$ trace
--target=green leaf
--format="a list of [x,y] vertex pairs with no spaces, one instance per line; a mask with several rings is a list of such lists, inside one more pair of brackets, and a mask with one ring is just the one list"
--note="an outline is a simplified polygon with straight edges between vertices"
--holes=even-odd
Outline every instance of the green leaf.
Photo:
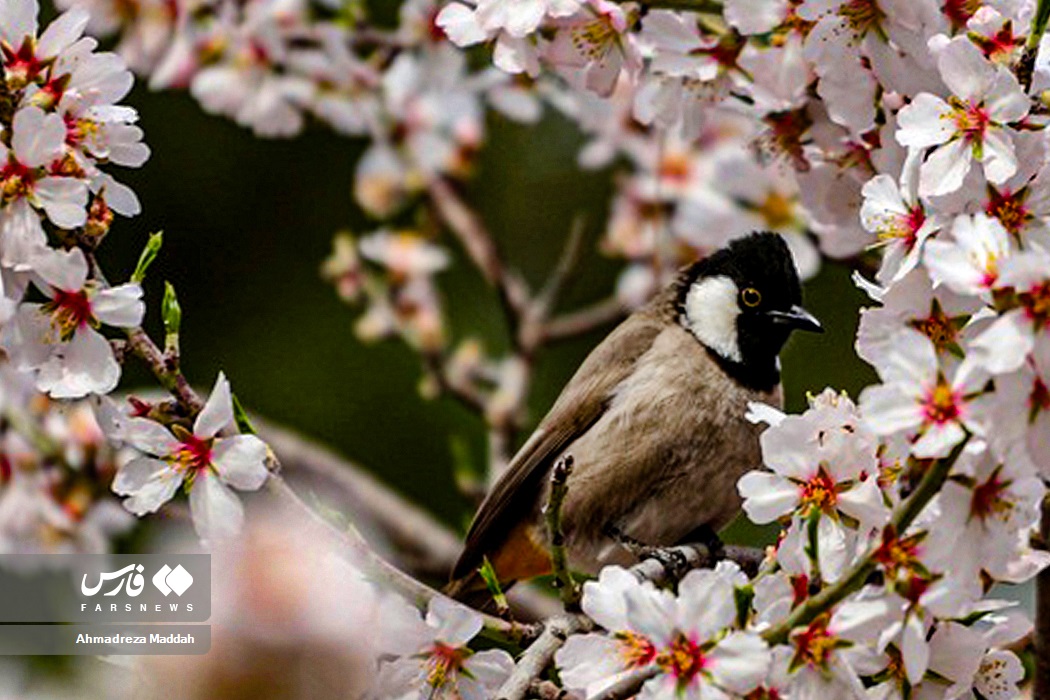
[[164,294],[162,302],[162,315],[166,336],[178,336],[181,323],[181,309],[174,288],[171,283],[166,281]]
[[131,277],[131,282],[141,284],[145,277],[147,270],[157,256],[162,246],[163,240],[163,231],[159,231],[151,234],[141,254],[135,269]]
[[484,557],[482,566],[477,570],[485,582],[487,588],[498,608],[501,612],[509,609],[509,605],[502,589],[495,571],[491,563],[487,557]]
[[255,435],[256,431],[236,394],[231,392],[232,401],[234,412],[234,418],[239,430],[243,434],[248,434]]

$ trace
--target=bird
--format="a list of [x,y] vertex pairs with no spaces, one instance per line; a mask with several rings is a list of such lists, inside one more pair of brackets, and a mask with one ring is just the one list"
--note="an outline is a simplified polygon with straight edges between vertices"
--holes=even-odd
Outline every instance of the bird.
[[779,353],[794,330],[822,332],[821,323],[802,306],[801,283],[789,249],[780,234],[754,231],[677,272],[673,282],[625,319],[588,355],[480,505],[444,592],[473,605],[487,600],[487,587],[479,571],[487,558],[504,590],[515,582],[551,573],[550,547],[542,510],[549,496],[551,471],[560,459],[572,458],[560,515],[569,568],[592,575],[608,564],[628,565],[637,558],[628,543],[662,548],[696,540],[724,527],[742,508],[735,484],[742,474],[760,464],[759,427],[744,418],[750,401],[782,407]]

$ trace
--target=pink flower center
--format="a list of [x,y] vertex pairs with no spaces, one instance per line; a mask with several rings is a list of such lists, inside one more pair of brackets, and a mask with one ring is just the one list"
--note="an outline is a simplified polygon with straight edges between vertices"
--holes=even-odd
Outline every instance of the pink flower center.
[[970,34],[971,40],[975,42],[987,59],[994,62],[1002,62],[1009,61],[1016,50],[1022,46],[1025,40],[1023,36],[1014,35],[1012,20],[1007,20],[1003,25],[994,35],[986,36],[975,33]]
[[950,21],[954,29],[962,29],[982,5],[981,0],[945,0],[941,7],[941,11]]
[[691,51],[691,55],[700,55],[707,56],[715,60],[722,68],[727,70],[736,67],[738,59],[745,45],[744,41],[733,32],[728,32],[720,38],[717,42],[710,46],[698,48]]
[[991,118],[983,104],[965,103],[953,97],[948,100],[954,108],[951,116],[957,132],[968,142],[978,146],[983,143],[983,137],[991,122]]
[[1028,193],[1027,187],[1012,193],[1008,189],[1001,192],[989,187],[991,195],[985,209],[986,214],[997,219],[1010,234],[1018,235],[1034,217],[1031,211],[1025,204]]
[[937,385],[927,396],[923,408],[924,417],[927,423],[939,425],[958,420],[961,413],[959,405],[962,400],[960,393],[955,390],[945,381],[943,377],[939,377]]
[[1030,319],[1038,331],[1050,327],[1050,280],[1038,285],[1032,286],[1029,290],[1018,295],[1020,303],[1024,309],[1026,316]]
[[887,216],[878,231],[878,238],[885,240],[901,240],[909,250],[914,247],[917,241],[917,233],[926,221],[925,213],[921,205],[916,205],[908,213],[903,215]]
[[607,15],[601,15],[596,18],[585,22],[571,29],[570,37],[574,50],[581,56],[590,61],[599,61],[613,48],[617,45],[619,34],[613,23],[613,18]]
[[815,510],[829,512],[834,509],[837,503],[837,497],[836,484],[822,465],[816,474],[801,486],[800,500],[807,513],[811,513]]
[[45,62],[39,60],[35,54],[35,42],[31,37],[26,36],[19,48],[15,50],[5,42],[2,47],[4,69],[9,86],[15,89],[21,89],[31,82],[35,81],[45,67]]
[[687,687],[692,681],[704,668],[706,664],[706,659],[701,648],[696,642],[682,634],[678,634],[667,650],[661,653],[657,659],[657,663],[665,672],[670,673],[677,681],[679,688]]
[[805,665],[816,668],[825,669],[834,650],[840,645],[838,639],[828,632],[827,627],[829,620],[829,616],[825,614],[817,618],[804,630],[794,635],[793,640],[795,647],[795,653],[791,665],[792,669]]
[[885,14],[879,6],[877,0],[848,0],[840,6],[838,13],[845,21],[856,39],[862,38],[872,31],[881,32],[881,24]]
[[615,636],[619,646],[619,651],[624,664],[629,668],[643,667],[651,663],[656,657],[656,649],[652,642],[646,636],[626,630],[618,632]]
[[1013,508],[1013,503],[1004,497],[1007,489],[1010,485],[1011,481],[1000,479],[1001,466],[995,469],[990,477],[983,483],[974,486],[971,502],[971,515],[982,520],[997,516],[1006,517]]
[[895,535],[892,528],[887,528],[883,533],[882,540],[874,555],[875,560],[884,568],[888,579],[896,579],[899,572],[903,570],[910,570],[917,563],[918,547],[919,542],[916,537],[900,538]]
[[203,439],[191,434],[181,439],[180,446],[172,456],[175,469],[192,475],[208,467],[212,461],[212,439]]
[[956,342],[958,330],[955,321],[946,315],[938,301],[934,300],[931,306],[930,315],[925,318],[912,320],[910,325],[930,339],[933,344],[939,351],[944,350]]
[[26,196],[32,192],[36,177],[36,173],[31,169],[19,161],[11,154],[6,164],[0,170],[0,189],[5,200],[15,200]]
[[431,688],[436,689],[443,687],[451,679],[462,670],[465,661],[471,652],[465,648],[451,646],[435,640],[434,646],[427,652],[427,683]]
[[89,326],[94,322],[94,318],[90,298],[85,290],[72,291],[53,289],[54,295],[51,301],[43,307],[51,314],[51,324],[58,330],[62,340],[69,340],[77,330]]

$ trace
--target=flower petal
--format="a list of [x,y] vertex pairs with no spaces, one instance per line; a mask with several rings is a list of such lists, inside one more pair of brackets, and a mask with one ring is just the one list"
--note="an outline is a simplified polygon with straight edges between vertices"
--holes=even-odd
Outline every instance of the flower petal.
[[195,530],[202,539],[207,542],[232,538],[240,531],[244,518],[243,507],[238,498],[208,469],[203,469],[197,474],[190,492],[190,508]]
[[265,463],[268,448],[263,441],[252,435],[239,435],[217,440],[213,447],[212,462],[218,474],[223,481],[237,489],[245,491],[258,490],[266,480],[268,473]]
[[771,655],[767,643],[756,635],[738,631],[730,634],[720,641],[709,654],[710,670],[718,685],[737,694],[744,695],[755,689],[766,677],[771,661]]
[[127,328],[136,326],[140,324],[145,312],[145,307],[142,299],[142,290],[139,284],[129,283],[98,292],[91,301],[93,313],[99,321],[111,326]]
[[483,622],[480,615],[466,606],[454,602],[442,596],[435,596],[429,603],[426,621],[429,626],[437,630],[435,635],[437,639],[451,646],[458,647],[464,645],[480,632]]
[[208,400],[195,421],[194,428],[194,434],[199,437],[206,438],[214,437],[221,430],[233,422],[234,418],[231,392],[229,383],[224,374],[220,372]]

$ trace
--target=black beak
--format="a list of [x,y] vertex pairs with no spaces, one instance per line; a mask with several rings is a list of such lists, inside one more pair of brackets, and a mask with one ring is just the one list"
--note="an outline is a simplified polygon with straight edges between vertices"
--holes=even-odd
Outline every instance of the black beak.
[[766,312],[774,324],[786,326],[793,329],[822,333],[823,328],[820,322],[811,314],[800,306],[796,305],[786,311],[776,310],[771,310]]

